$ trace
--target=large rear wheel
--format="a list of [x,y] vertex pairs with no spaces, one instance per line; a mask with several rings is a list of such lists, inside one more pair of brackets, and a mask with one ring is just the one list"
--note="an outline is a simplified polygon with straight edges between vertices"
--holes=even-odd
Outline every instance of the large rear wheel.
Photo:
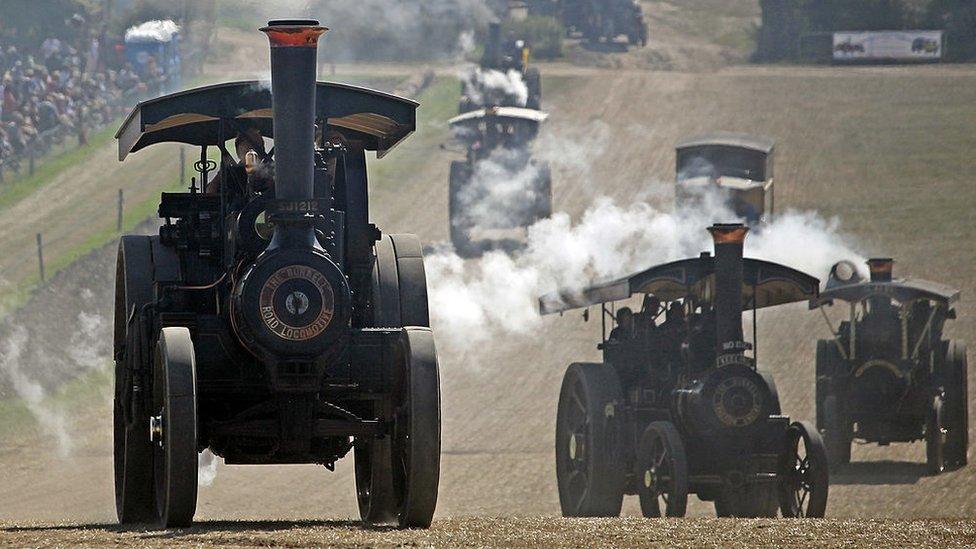
[[428,327],[407,327],[403,354],[403,375],[398,406],[395,414],[392,440],[393,460],[393,484],[397,507],[397,521],[401,528],[426,528],[430,526],[436,505],[439,482],[440,447],[441,449],[439,374],[433,335]]
[[794,422],[787,430],[787,445],[781,460],[779,485],[780,497],[780,508],[783,516],[790,518],[821,518],[825,515],[829,485],[828,461],[823,441],[814,427],[806,422]]
[[651,423],[644,432],[638,448],[636,476],[638,481],[637,489],[643,516],[648,517],[662,517],[662,508],[664,517],[682,517],[686,514],[688,494],[688,467],[684,446],[676,427],[671,422],[660,421]]
[[623,460],[622,456],[623,418],[617,415],[617,407],[622,401],[622,392],[615,372],[608,365],[591,363],[575,363],[569,367],[564,377],[557,410],[556,445],[556,470],[560,504],[563,515],[569,517],[600,517],[619,516],[621,508],[624,490]]
[[192,523],[197,498],[198,468],[195,355],[189,329],[182,327],[168,327],[162,329],[157,343],[153,390],[153,415],[149,424],[154,451],[153,459],[157,515],[160,525],[165,528],[187,526]]
[[114,379],[115,386],[113,406],[114,478],[117,518],[121,524],[152,522],[155,518],[153,487],[152,446],[149,438],[147,404],[144,400],[148,386],[147,374],[152,369],[152,357],[145,331],[145,325],[141,310],[152,298],[152,265],[149,236],[124,236],[120,241],[117,263],[115,304]]
[[968,366],[966,343],[953,339],[949,344],[945,362],[946,374],[945,378],[946,404],[946,418],[947,438],[945,448],[945,465],[954,468],[966,466],[968,462]]
[[465,211],[467,204],[463,194],[471,177],[471,170],[467,163],[460,161],[452,161],[450,166],[449,187],[449,229],[451,241],[458,255],[464,257],[474,255],[477,251],[471,240],[472,221]]

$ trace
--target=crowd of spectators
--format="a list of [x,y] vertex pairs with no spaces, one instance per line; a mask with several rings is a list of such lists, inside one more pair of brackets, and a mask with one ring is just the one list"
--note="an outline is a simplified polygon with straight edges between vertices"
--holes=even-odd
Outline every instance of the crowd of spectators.
[[69,137],[76,137],[80,144],[84,144],[90,131],[104,126],[121,115],[139,99],[158,92],[163,73],[151,57],[140,75],[129,63],[111,63],[99,59],[99,41],[94,37],[80,49],[56,37],[44,39],[35,49],[0,43],[0,140],[0,168],[19,170],[21,162],[30,154],[39,155]]

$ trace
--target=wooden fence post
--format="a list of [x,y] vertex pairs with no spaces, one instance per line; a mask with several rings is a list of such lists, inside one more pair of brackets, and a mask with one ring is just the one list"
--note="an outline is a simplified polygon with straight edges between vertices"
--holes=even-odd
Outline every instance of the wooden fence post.
[[123,228],[123,210],[124,200],[123,189],[120,188],[118,191],[118,201],[117,224],[117,231],[121,232]]
[[43,255],[42,234],[37,232],[36,237],[37,249],[39,265],[39,271],[41,283],[45,281],[45,273]]

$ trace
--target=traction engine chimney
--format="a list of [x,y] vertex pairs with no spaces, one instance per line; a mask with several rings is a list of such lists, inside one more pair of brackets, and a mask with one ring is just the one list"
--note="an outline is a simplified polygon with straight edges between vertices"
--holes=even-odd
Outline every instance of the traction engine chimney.
[[714,304],[716,324],[717,348],[718,356],[735,350],[725,347],[730,343],[734,344],[743,341],[742,322],[743,249],[744,241],[749,228],[742,224],[716,224],[708,229],[713,238],[715,251],[714,268],[715,277]]
[[888,282],[892,281],[894,259],[890,258],[872,258],[867,261],[870,272],[870,278],[872,282]]
[[[319,37],[328,30],[315,20],[274,20],[260,30],[268,36],[271,48],[272,96],[275,161],[275,198],[282,201],[306,201],[313,199],[314,155],[314,129],[315,117],[317,46]],[[316,242],[310,221],[302,222],[303,213],[299,208],[292,219],[283,219],[277,223],[272,247],[312,247]]]

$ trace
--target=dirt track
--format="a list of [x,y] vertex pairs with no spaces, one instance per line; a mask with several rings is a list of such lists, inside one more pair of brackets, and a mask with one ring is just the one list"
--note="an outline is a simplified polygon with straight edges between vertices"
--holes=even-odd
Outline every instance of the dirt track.
[[[296,547],[305,546],[354,547],[452,546],[475,547],[708,547],[761,546],[821,547],[828,545],[852,547],[967,547],[976,543],[976,523],[969,521],[797,521],[706,519],[664,520],[621,519],[605,520],[535,518],[451,519],[438,522],[429,530],[363,529],[359,524],[346,521],[312,521],[204,522],[189,530],[154,532],[98,526],[81,528],[50,526],[25,526],[0,530],[0,545],[41,547],[75,545],[94,547],[116,547],[122,544],[144,547],[161,546]],[[37,542],[42,536],[47,542]]]
[[[705,74],[586,70],[564,75],[547,96],[552,115],[550,131],[589,146],[593,136],[605,137],[605,148],[586,150],[592,161],[586,171],[571,163],[555,168],[555,207],[577,216],[600,194],[625,202],[671,177],[674,141],[688,134],[717,128],[764,133],[778,139],[777,204],[839,215],[866,255],[888,253],[899,259],[898,269],[961,287],[964,299],[950,334],[976,343],[976,250],[970,235],[976,199],[969,176],[976,171],[971,105],[976,104],[976,68],[802,69],[773,67],[735,69]],[[0,535],[0,543],[35,545],[40,537],[57,544],[152,543],[178,541],[188,544],[428,544],[519,545],[643,544],[651,541],[700,545],[704,531],[710,543],[812,544],[856,538],[861,543],[900,545],[974,543],[973,522],[898,522],[566,521],[536,517],[558,515],[552,445],[556,398],[563,370],[571,361],[597,359],[598,327],[568,315],[547,319],[535,333],[464,352],[442,347],[444,451],[437,527],[429,533],[365,531],[346,523],[294,523],[286,521],[356,517],[350,458],[341,462],[335,475],[316,467],[221,467],[214,486],[201,489],[197,517],[202,520],[270,520],[286,522],[208,523],[188,535],[130,532],[100,529],[11,529]],[[113,518],[109,406],[103,402],[75,422],[80,445],[68,460],[55,457],[49,441],[39,437],[4,441],[0,449],[0,522],[109,523]],[[976,466],[932,478],[923,474],[921,445],[900,445],[888,448],[855,448],[854,461],[872,460],[836,474],[827,511],[831,517],[976,517]],[[827,336],[821,320],[798,305],[760,315],[763,364],[775,373],[786,413],[798,418],[813,418],[813,339]],[[377,225],[400,232],[416,232],[427,242],[447,238],[446,200],[448,153],[436,150],[424,167],[374,202]],[[536,518],[467,520],[456,517],[514,515]],[[711,507],[695,502],[691,515],[711,516]],[[432,152],[405,146],[397,155],[428,155]],[[635,502],[627,501],[625,515],[639,514]]]

